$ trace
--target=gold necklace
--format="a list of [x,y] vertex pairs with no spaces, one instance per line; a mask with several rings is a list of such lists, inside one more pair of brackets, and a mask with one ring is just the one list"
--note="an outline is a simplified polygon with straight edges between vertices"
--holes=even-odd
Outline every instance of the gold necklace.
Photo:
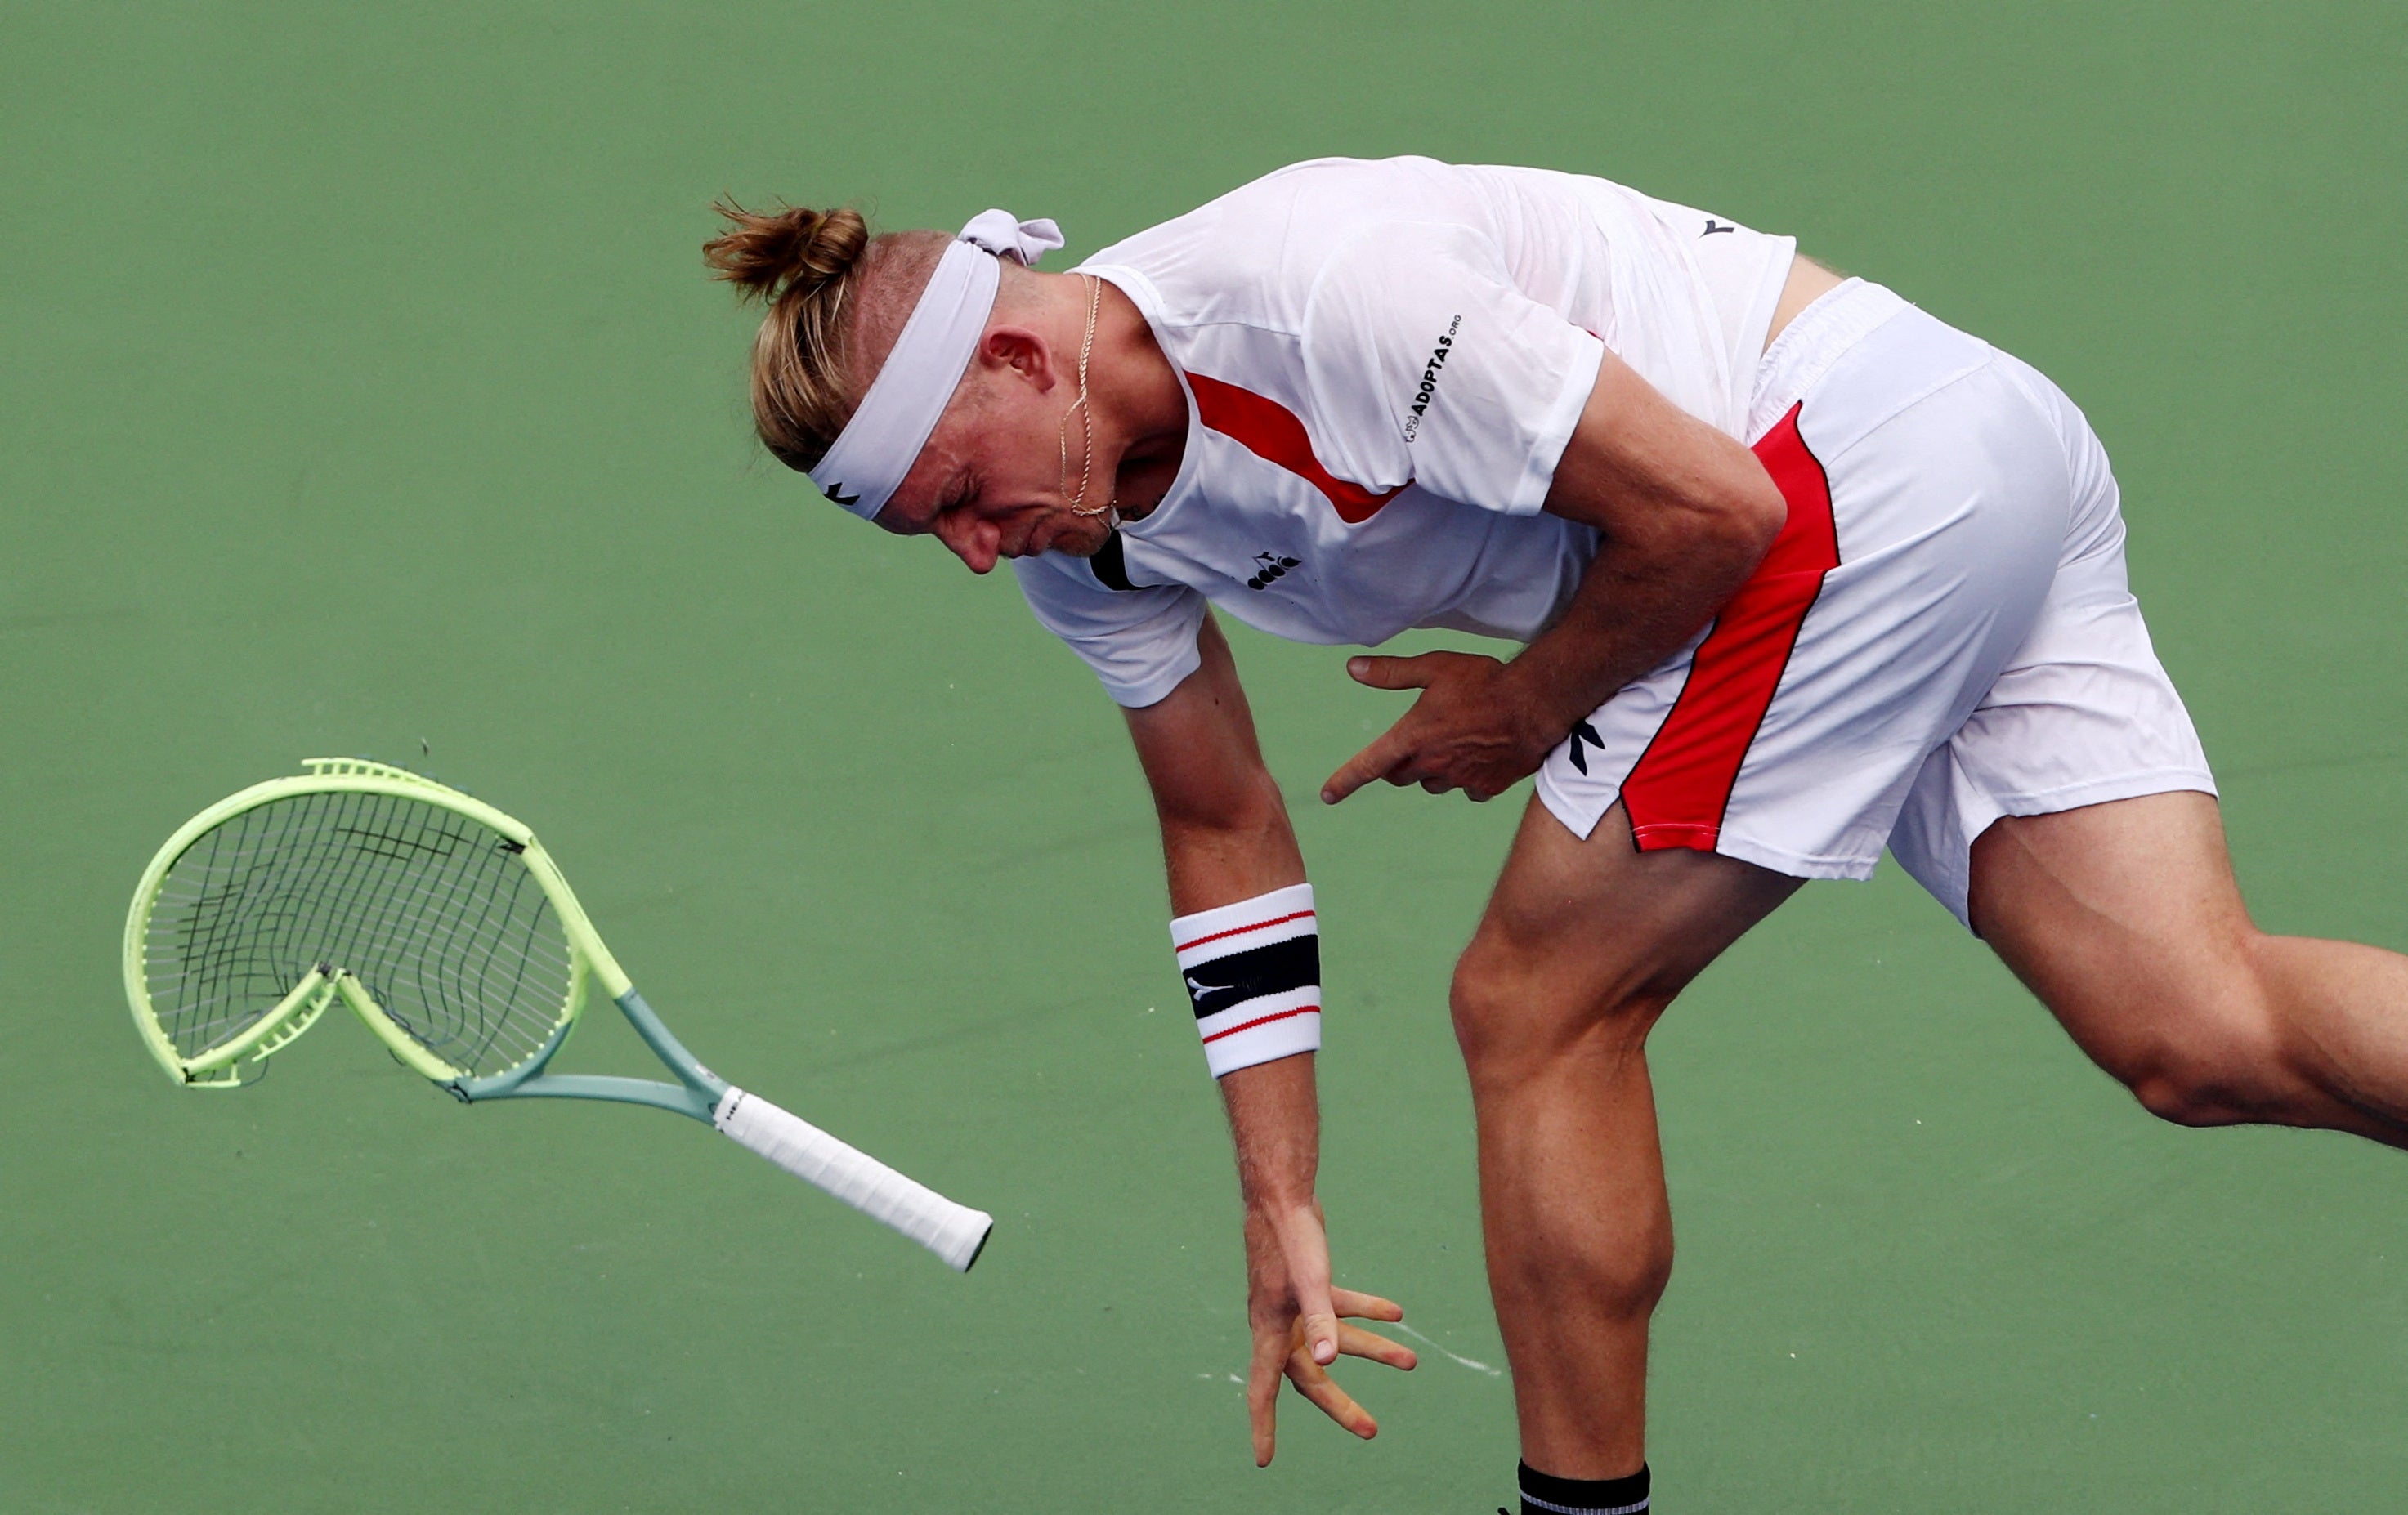
[[1092,407],[1088,405],[1088,377],[1090,358],[1099,313],[1101,280],[1097,276],[1084,275],[1090,285],[1090,299],[1078,362],[1078,394],[1072,406],[1067,409],[1056,431],[1060,459],[1060,488],[1068,494],[1067,425],[1073,415],[1080,417],[1082,429],[1082,468],[1078,491],[1070,496],[1070,513],[1083,517],[1106,516],[1108,524],[1116,530],[1121,523],[1114,498],[1098,507],[1083,507],[1084,497],[1090,485],[1093,458]]

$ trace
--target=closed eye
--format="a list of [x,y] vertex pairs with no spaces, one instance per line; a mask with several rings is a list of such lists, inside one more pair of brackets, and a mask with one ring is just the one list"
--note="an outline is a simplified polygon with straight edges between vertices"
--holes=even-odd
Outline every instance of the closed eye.
[[967,507],[975,497],[975,488],[968,477],[964,475],[943,486],[933,507],[915,524],[898,524],[896,528],[905,535],[926,535],[934,533],[944,517]]

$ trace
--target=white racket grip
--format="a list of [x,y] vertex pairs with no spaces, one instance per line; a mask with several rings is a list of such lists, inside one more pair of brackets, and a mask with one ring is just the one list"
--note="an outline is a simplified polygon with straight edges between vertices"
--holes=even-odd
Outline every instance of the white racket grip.
[[965,1273],[977,1258],[994,1224],[990,1214],[956,1204],[763,1098],[730,1086],[712,1109],[715,1128],[740,1145],[929,1249],[953,1268]]

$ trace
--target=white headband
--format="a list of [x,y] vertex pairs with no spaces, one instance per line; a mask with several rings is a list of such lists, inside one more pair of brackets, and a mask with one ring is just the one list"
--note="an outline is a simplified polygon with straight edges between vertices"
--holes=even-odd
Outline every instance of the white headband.
[[1002,209],[989,209],[969,221],[947,249],[877,376],[835,442],[809,475],[832,501],[865,520],[875,518],[909,472],[965,374],[993,307],[1000,280],[998,256],[1033,265],[1045,251],[1065,245],[1058,228],[1052,220],[1020,221]]

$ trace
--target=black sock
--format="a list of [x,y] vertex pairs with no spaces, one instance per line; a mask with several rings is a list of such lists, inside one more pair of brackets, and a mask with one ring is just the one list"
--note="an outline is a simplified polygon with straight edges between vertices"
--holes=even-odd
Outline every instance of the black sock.
[[1521,1462],[1518,1471],[1523,1515],[1643,1515],[1650,1508],[1650,1472],[1644,1465],[1635,1473],[1623,1478],[1599,1480],[1584,1480],[1554,1477]]

